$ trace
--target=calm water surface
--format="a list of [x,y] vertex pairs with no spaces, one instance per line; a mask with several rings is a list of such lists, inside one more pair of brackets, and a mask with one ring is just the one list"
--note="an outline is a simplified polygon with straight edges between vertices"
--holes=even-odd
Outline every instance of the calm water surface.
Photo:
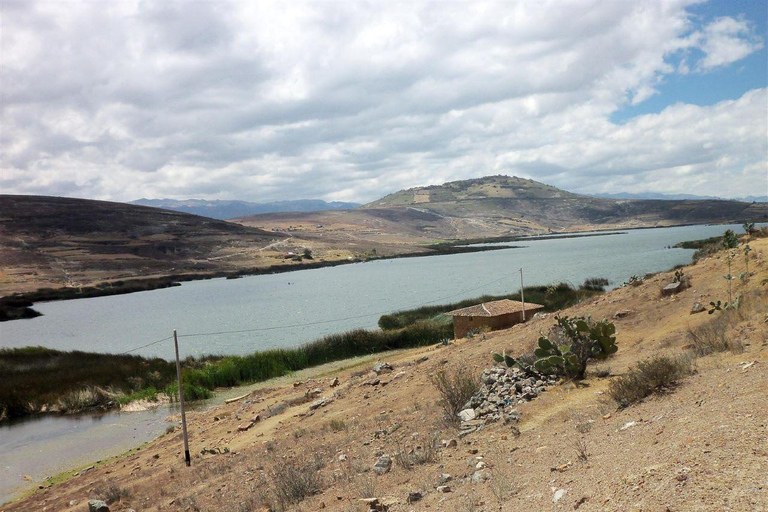
[[[618,234],[584,238],[565,238],[514,242],[523,247],[478,253],[376,261],[273,275],[253,276],[235,280],[220,279],[185,283],[180,287],[123,295],[35,304],[44,317],[0,324],[0,347],[40,345],[58,349],[119,353],[171,335],[176,328],[180,335],[245,330],[250,332],[218,334],[181,338],[182,356],[209,354],[243,354],[275,347],[293,347],[324,335],[354,328],[375,328],[380,314],[430,303],[450,302],[486,294],[502,294],[516,291],[519,286],[518,268],[524,268],[525,285],[543,285],[563,281],[578,285],[587,277],[607,277],[615,287],[633,275],[669,269],[675,265],[689,262],[693,251],[668,247],[682,241],[719,235],[728,227],[741,231],[740,226],[691,226],[630,231]],[[172,340],[134,352],[146,356],[173,357]]]
[[[586,277],[606,277],[617,287],[631,276],[664,270],[690,261],[693,250],[669,248],[678,242],[715,236],[730,228],[742,233],[741,226],[696,226],[639,230],[586,238],[563,238],[514,242],[519,248],[467,254],[375,261],[344,266],[230,280],[223,279],[185,283],[181,287],[117,296],[35,304],[44,317],[0,324],[0,348],[39,345],[59,349],[119,353],[171,335],[175,327],[181,335],[243,330],[250,331],[181,338],[183,356],[211,353],[242,354],[274,347],[292,347],[327,334],[354,328],[373,328],[382,313],[432,303],[452,302],[485,294],[502,294],[519,290],[519,267],[524,269],[525,285],[542,285],[564,281],[578,286]],[[0,504],[31,484],[22,478],[27,474],[37,482],[57,472],[119,454],[159,435],[167,425],[165,419],[172,411],[166,407],[155,411],[72,417],[46,416],[0,425]],[[173,358],[171,340],[136,351],[141,355]]]

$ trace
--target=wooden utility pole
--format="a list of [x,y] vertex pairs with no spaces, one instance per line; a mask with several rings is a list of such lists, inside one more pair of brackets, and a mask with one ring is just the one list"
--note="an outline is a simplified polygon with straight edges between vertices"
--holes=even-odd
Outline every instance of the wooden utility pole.
[[185,413],[185,406],[183,394],[182,375],[180,362],[177,331],[174,329],[173,333],[175,348],[176,364],[178,384],[179,399],[181,411],[182,429],[184,444],[186,466],[190,467],[191,461],[188,440],[187,427]]
[[526,320],[525,315],[525,307],[524,294],[523,273],[523,269],[521,268],[519,269],[520,275],[520,288],[522,307],[522,319],[523,323]]

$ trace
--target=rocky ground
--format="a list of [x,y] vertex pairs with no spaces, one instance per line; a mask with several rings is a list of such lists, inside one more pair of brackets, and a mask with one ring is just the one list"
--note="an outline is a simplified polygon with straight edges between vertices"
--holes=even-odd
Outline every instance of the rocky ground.
[[[154,442],[112,461],[83,469],[58,483],[48,483],[22,500],[0,507],[3,511],[54,510],[86,511],[89,499],[104,499],[112,511],[282,510],[399,511],[568,511],[760,511],[768,509],[768,369],[768,238],[751,241],[750,279],[733,281],[734,292],[744,296],[738,315],[733,315],[720,334],[736,348],[695,359],[696,372],[673,388],[622,410],[607,395],[608,383],[643,359],[660,354],[680,354],[692,346],[691,331],[700,335],[714,326],[721,312],[692,314],[693,304],[728,299],[725,256],[722,252],[684,270],[691,286],[665,297],[660,290],[672,281],[673,273],[662,273],[572,307],[566,314],[608,318],[616,324],[619,351],[609,360],[592,365],[585,381],[575,382],[532,375],[494,364],[490,354],[503,351],[515,355],[528,352],[553,323],[553,316],[542,315],[514,328],[438,346],[382,355],[378,367],[369,359],[315,370],[309,377],[286,383],[285,379],[264,385],[241,399],[215,409],[188,414],[192,465],[185,467],[180,429],[174,428]],[[484,388],[463,407],[461,422],[447,423],[432,379],[440,372],[467,369],[482,379]],[[741,252],[733,262],[736,274],[744,271]]]

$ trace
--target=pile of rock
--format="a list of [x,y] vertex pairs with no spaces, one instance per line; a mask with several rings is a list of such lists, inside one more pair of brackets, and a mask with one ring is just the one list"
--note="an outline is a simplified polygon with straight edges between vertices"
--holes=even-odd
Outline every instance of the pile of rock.
[[553,385],[557,382],[558,378],[554,376],[540,374],[534,371],[527,371],[517,368],[493,367],[483,371],[481,377],[482,385],[480,389],[465,405],[459,415],[461,421],[460,438],[481,429],[485,424],[502,420],[507,424],[513,425],[520,420],[520,413],[515,409],[517,405],[531,400],[546,390],[547,386]]

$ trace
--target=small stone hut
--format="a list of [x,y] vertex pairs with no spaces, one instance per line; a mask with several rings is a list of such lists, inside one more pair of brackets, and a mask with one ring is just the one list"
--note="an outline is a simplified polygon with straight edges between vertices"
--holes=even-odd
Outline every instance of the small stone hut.
[[542,310],[544,306],[532,303],[524,303],[507,299],[480,304],[452,311],[444,314],[453,317],[454,335],[456,339],[464,337],[472,330],[486,328],[492,330],[504,329],[523,321],[523,306],[525,310],[525,320],[529,319],[538,311]]

